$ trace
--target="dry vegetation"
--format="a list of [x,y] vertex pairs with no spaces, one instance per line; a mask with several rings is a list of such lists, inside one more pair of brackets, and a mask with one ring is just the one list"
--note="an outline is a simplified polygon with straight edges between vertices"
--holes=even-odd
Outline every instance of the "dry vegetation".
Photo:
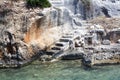
[[90,22],[94,24],[100,24],[101,25],[106,29],[120,28],[120,18],[110,18],[102,17],[98,17],[94,19],[89,21]]

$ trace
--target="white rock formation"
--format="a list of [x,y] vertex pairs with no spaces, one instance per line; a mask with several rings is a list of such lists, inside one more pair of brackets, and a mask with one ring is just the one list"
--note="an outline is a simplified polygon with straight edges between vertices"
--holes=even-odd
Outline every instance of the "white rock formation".
[[[92,0],[93,10],[94,10],[94,14],[93,14],[95,17],[101,14],[102,13],[105,15],[108,15],[112,17],[120,17],[120,0]],[[107,14],[107,13],[108,13],[109,14]]]

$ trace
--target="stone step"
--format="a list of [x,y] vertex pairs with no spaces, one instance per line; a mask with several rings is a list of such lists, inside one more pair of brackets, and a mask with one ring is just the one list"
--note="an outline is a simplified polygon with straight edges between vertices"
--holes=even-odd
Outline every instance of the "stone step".
[[55,46],[55,45],[51,47],[51,50],[62,50],[61,46]]
[[70,32],[70,33],[65,34],[62,36],[63,37],[59,39],[59,42],[56,42],[47,52],[48,55],[54,55],[60,53],[60,52],[68,49],[69,47],[69,42],[72,41],[73,41],[74,37],[74,32]]
[[63,35],[62,38],[72,38],[74,36],[72,35]]
[[82,26],[91,26],[93,24],[88,23],[90,24],[87,23],[86,24],[82,24]]
[[88,23],[84,20],[81,20],[80,22],[81,24],[85,24]]
[[64,34],[65,35],[74,35],[73,31],[74,30],[70,31],[69,32]]
[[70,38],[62,38],[58,41],[63,42],[68,42],[74,39]]
[[56,42],[55,45],[58,46],[62,47],[67,44],[64,42]]
[[48,55],[52,55],[57,53],[61,51],[59,50],[49,50],[45,53]]

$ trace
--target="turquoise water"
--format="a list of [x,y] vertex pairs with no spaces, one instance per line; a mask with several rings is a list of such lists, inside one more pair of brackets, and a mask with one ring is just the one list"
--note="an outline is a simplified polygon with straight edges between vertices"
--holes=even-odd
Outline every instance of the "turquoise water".
[[44,64],[40,63],[42,62],[37,61],[28,66],[18,69],[1,69],[0,72],[0,80],[120,80],[120,65],[101,66],[92,68],[87,68],[83,66],[81,66],[81,62],[79,61],[61,61],[56,63],[46,64],[48,63]]

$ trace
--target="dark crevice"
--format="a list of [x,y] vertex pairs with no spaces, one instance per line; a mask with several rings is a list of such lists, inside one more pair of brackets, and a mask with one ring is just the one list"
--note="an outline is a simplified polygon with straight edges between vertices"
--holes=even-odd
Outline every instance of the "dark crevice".
[[111,17],[108,12],[108,9],[104,7],[100,8],[102,9],[102,11],[106,17]]

